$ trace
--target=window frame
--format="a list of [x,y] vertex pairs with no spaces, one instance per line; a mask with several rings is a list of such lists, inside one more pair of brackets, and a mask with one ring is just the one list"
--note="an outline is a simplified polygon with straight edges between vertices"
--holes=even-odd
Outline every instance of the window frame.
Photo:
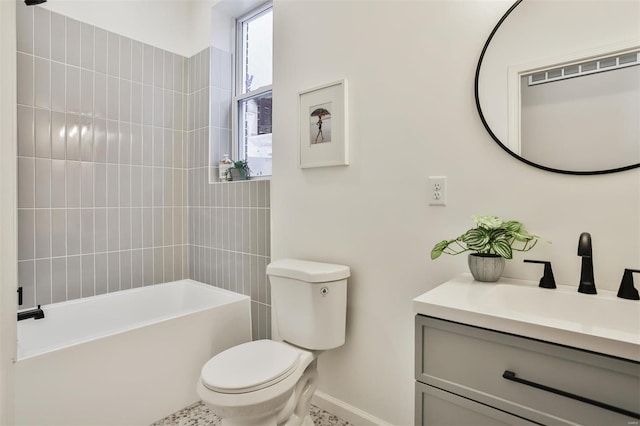
[[[263,86],[245,93],[242,93],[244,82],[244,59],[243,26],[245,22],[255,19],[264,14],[273,11],[273,2],[269,1],[253,9],[235,20],[235,25],[233,41],[234,45],[233,74],[232,119],[232,158],[240,160],[245,159],[244,149],[240,149],[241,142],[240,121],[240,109],[243,101],[255,97],[270,93],[272,94],[272,85]],[[262,175],[260,176],[252,176],[252,179],[270,179],[272,175]]]

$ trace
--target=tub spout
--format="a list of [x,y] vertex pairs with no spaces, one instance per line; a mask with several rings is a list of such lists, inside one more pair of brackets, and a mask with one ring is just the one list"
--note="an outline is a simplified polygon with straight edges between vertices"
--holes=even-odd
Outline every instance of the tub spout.
[[38,305],[36,309],[26,310],[28,311],[19,312],[17,315],[17,320],[19,321],[24,320],[30,318],[39,319],[43,319],[45,316],[43,310],[41,309],[41,305]]

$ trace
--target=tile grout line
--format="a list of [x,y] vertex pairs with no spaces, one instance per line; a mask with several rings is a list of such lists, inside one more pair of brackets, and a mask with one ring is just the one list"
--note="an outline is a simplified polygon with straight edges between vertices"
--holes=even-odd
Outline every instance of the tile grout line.
[[[51,157],[47,160],[49,163],[49,233],[49,251],[51,255],[53,252],[52,218],[53,214],[51,208],[52,204],[53,184],[52,180],[53,174],[53,163]],[[52,83],[51,60],[51,47],[52,43],[51,36],[51,13],[47,10],[47,14],[49,22],[49,32],[48,36],[49,52],[49,59],[44,58],[44,60],[48,61],[49,71],[48,79],[49,77],[49,109],[51,106]],[[53,280],[52,261],[48,261],[49,267],[49,293],[50,301],[53,301]],[[52,142],[53,131],[52,124],[53,118],[50,110],[49,113],[49,136],[48,140],[49,144],[50,157],[53,149]],[[66,250],[66,211],[65,213],[65,252]],[[66,163],[65,165],[65,198],[66,196]],[[65,159],[66,157],[66,128],[65,130]],[[66,87],[66,66],[65,68],[65,89]],[[66,89],[65,91],[65,110],[66,108]],[[65,127],[66,125],[66,114],[65,116]],[[66,52],[66,42],[65,44],[65,54]]]

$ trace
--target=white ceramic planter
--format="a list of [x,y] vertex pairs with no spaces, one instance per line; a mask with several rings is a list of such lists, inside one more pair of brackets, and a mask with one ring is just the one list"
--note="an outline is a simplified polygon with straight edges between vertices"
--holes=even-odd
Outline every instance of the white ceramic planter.
[[475,253],[468,254],[468,263],[470,271],[476,281],[489,282],[496,282],[501,276],[505,266],[505,260],[503,257],[496,255],[491,255]]

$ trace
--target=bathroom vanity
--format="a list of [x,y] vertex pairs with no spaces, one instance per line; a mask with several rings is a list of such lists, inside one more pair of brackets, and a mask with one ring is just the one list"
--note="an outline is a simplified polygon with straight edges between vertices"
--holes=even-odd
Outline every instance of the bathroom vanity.
[[414,299],[415,335],[416,425],[574,424],[595,425],[617,425],[638,424],[640,417],[640,302],[616,298],[615,293],[600,291],[598,295],[577,294],[576,288],[561,286],[552,290],[539,288],[535,282],[503,278],[496,283],[478,283],[468,274],[464,274]]

